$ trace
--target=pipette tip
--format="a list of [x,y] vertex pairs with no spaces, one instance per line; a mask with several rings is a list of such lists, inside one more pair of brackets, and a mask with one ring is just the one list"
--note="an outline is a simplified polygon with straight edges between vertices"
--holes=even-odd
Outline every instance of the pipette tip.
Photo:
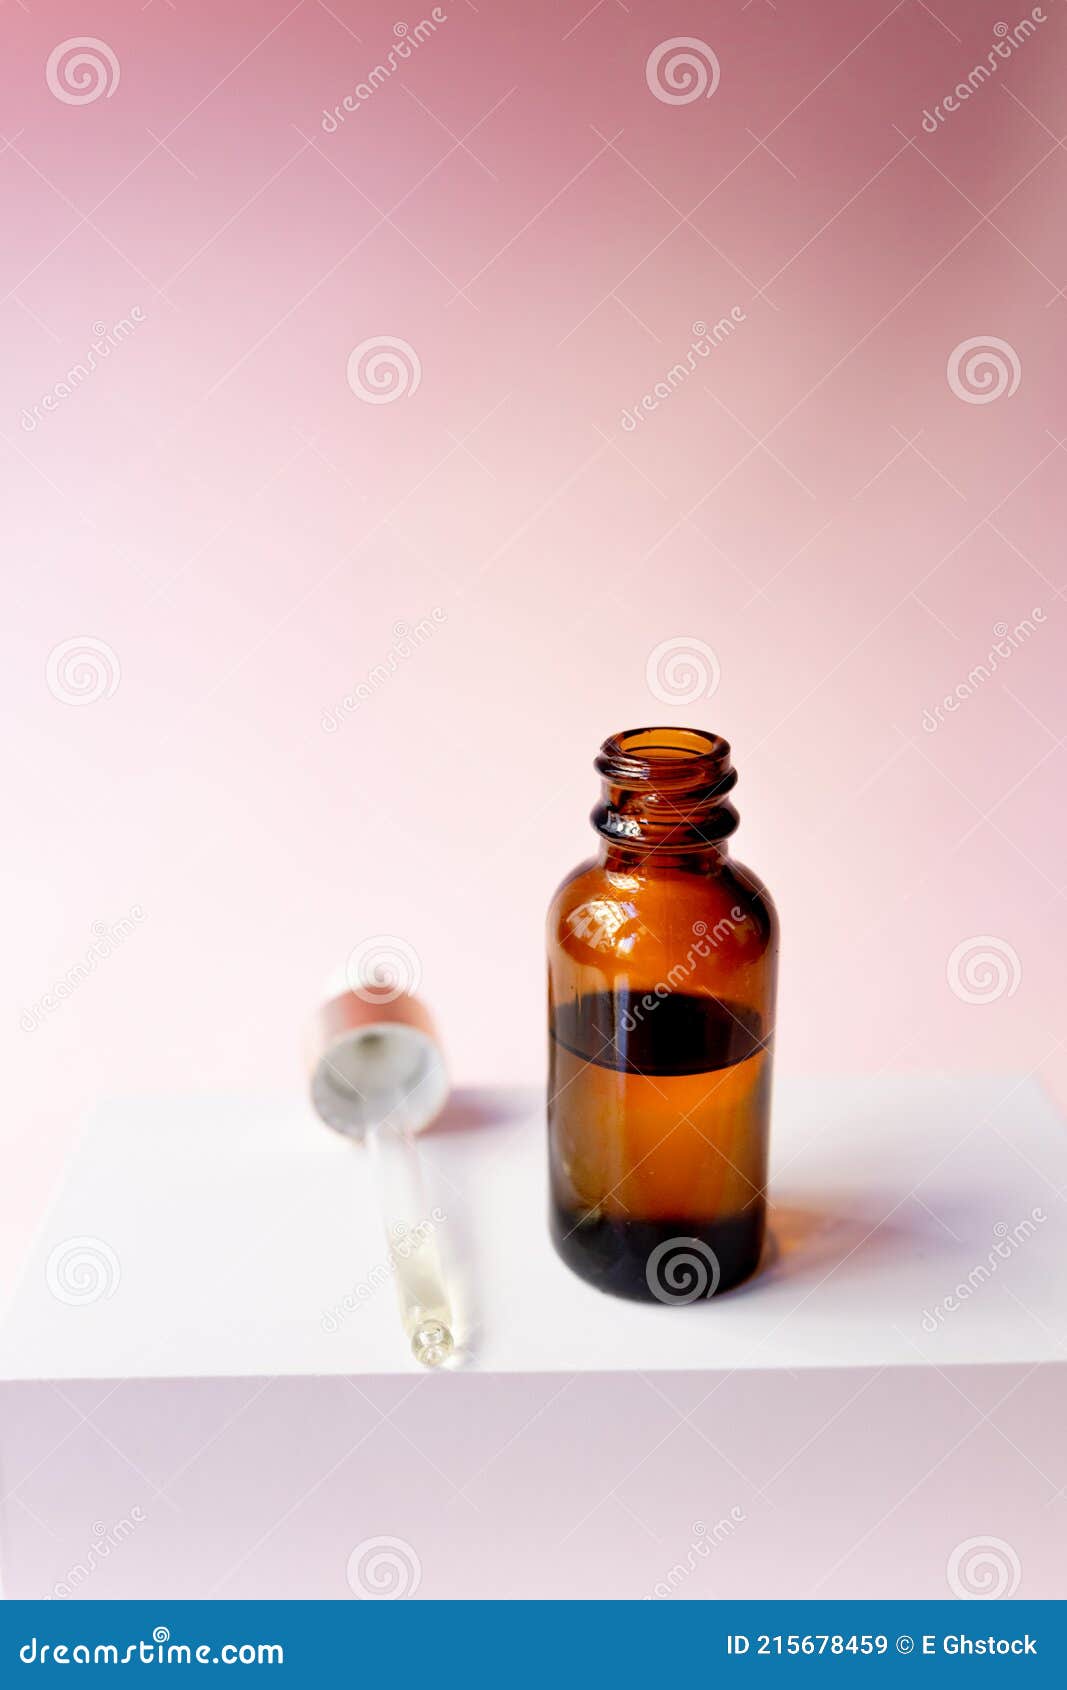
[[411,1349],[416,1360],[426,1367],[433,1368],[442,1364],[454,1351],[454,1339],[451,1330],[440,1319],[423,1320],[414,1330],[411,1339]]

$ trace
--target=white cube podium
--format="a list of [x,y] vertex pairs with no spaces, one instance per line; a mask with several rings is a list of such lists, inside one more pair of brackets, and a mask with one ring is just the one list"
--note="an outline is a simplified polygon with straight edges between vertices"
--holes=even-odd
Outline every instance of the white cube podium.
[[420,1147],[456,1307],[461,1352],[449,1369],[427,1374],[406,1350],[364,1152],[325,1130],[301,1100],[161,1096],[103,1104],[90,1119],[0,1333],[0,1445],[4,1589],[9,1596],[348,1597],[396,1588],[423,1597],[948,1596],[993,1564],[997,1594],[1064,1595],[1062,1546],[1067,1526],[1067,1132],[1035,1082],[1002,1075],[798,1079],[779,1085],[774,1107],[771,1242],[759,1276],[719,1299],[676,1308],[618,1302],[582,1284],[557,1261],[547,1236],[543,1097],[525,1092],[460,1092]]

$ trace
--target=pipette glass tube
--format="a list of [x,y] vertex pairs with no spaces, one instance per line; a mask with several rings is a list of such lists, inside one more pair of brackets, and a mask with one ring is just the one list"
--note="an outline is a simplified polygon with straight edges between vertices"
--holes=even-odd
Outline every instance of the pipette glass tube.
[[378,1120],[368,1124],[364,1144],[373,1164],[392,1272],[395,1280],[402,1323],[415,1358],[426,1367],[436,1367],[447,1359],[454,1349],[453,1318],[440,1264],[435,1232],[439,1214],[427,1208],[418,1150],[404,1098],[399,1088],[381,1100],[383,1108]]

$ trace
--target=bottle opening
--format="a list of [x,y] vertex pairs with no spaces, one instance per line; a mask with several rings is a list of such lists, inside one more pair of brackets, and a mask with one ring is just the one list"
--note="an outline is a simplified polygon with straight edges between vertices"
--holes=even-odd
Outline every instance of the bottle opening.
[[705,730],[665,726],[653,726],[624,731],[605,740],[596,762],[597,770],[611,783],[626,786],[682,782],[687,785],[713,786],[731,770],[730,745],[720,736]]
[[723,742],[716,735],[700,730],[655,727],[629,731],[617,737],[619,748],[624,754],[645,757],[656,760],[686,758],[714,753]]

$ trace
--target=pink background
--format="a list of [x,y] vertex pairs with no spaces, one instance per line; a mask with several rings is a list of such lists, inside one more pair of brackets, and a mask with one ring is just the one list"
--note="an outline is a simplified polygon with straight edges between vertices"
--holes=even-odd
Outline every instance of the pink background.
[[[1035,1068],[1063,1096],[1062,536],[1067,508],[1062,344],[1067,266],[1063,5],[932,135],[921,122],[1017,18],[993,0],[834,0],[662,7],[653,0],[448,3],[446,20],[331,134],[321,122],[397,43],[395,5],[64,3],[5,8],[2,303],[6,398],[0,440],[10,571],[3,639],[9,900],[4,1269],[16,1264],[86,1105],[108,1091],[300,1088],[300,1028],[330,968],[367,937],[391,933],[415,950],[460,1081],[530,1079],[543,1071],[542,916],[555,881],[591,847],[592,757],[607,732],[660,719],[715,727],[734,743],[742,818],[738,854],[765,875],[780,904],[784,936],[779,1062],[790,1069]],[[649,89],[645,60],[672,34],[710,42],[722,74],[713,96],[670,105]],[[111,96],[69,105],[45,83],[54,46],[84,33],[105,39],[122,69]],[[383,335],[414,347],[422,379],[393,403],[364,404],[345,379],[351,349]],[[954,348],[979,335],[1008,342],[1020,373],[1017,392],[968,404],[945,375]],[[713,697],[663,702],[648,687],[648,658],[664,640],[712,647],[722,677]],[[47,682],[54,648],[87,637],[110,646],[122,671],[111,695],[75,706]],[[977,935],[992,937],[1017,986],[976,1005],[949,989],[948,958]],[[745,314],[727,340],[632,431],[622,419],[731,307]],[[922,718],[1035,608],[1046,620],[934,733]],[[436,630],[331,734],[321,723],[412,627],[438,610]],[[27,1030],[27,1013],[136,905],[144,917],[70,996]],[[135,327],[67,398],[26,422],[100,332],[136,311]]]

